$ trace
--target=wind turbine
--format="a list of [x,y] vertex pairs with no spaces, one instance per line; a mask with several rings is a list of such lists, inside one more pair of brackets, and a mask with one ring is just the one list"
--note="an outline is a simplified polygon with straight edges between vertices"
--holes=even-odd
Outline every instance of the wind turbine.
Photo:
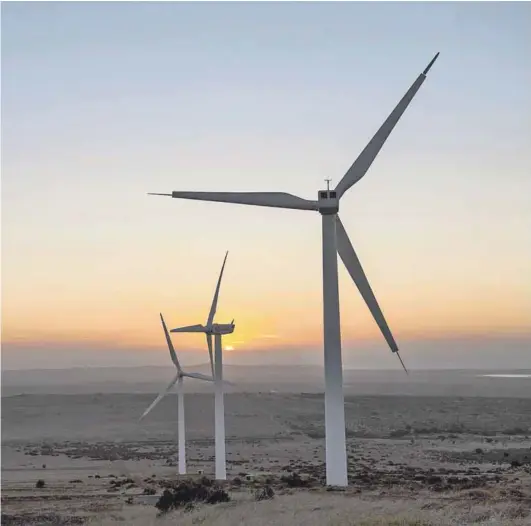
[[213,382],[213,378],[209,376],[198,373],[188,373],[183,370],[178,359],[162,314],[160,314],[161,320],[172,361],[177,369],[177,373],[173,379],[164,391],[160,393],[157,397],[141,416],[139,420],[141,420],[148,415],[155,406],[169,393],[173,386],[177,383],[178,401],[178,457],[179,461],[178,466],[179,470],[179,474],[186,474],[186,460],[185,437],[184,395],[183,388],[183,381],[185,377],[193,378],[206,381]]
[[[209,314],[205,325],[199,324],[172,329],[170,332],[175,333],[204,333],[206,336],[215,390],[215,475],[217,480],[226,480],[225,424],[224,413],[224,402],[223,383],[228,384],[228,382],[223,382],[222,347],[222,336],[233,333],[235,327],[234,318],[230,324],[220,324],[214,323],[214,317],[216,312],[221,282],[228,254],[227,250],[223,263],[218,280]],[[215,355],[213,359],[212,342],[212,336],[214,336],[214,349]]]
[[348,486],[341,345],[337,253],[338,253],[372,314],[391,350],[399,357],[398,348],[338,214],[340,198],[365,175],[390,134],[421,86],[439,54],[438,52],[418,77],[334,189],[320,190],[316,201],[304,199],[291,194],[279,192],[208,192],[174,191],[170,194],[152,194],[184,199],[232,203],[290,209],[318,211],[322,217],[323,289],[323,315],[325,386],[326,471],[327,485]]

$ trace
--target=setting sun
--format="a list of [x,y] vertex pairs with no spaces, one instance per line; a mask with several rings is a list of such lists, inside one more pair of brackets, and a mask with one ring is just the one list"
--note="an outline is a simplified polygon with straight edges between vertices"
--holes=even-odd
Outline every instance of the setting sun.
[[225,346],[224,350],[227,351],[233,351],[234,349],[234,347],[229,345]]

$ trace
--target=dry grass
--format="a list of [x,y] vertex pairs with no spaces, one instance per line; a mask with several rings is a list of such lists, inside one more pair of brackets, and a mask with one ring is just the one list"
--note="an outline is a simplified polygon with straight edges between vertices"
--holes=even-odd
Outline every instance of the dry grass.
[[522,526],[531,524],[531,517],[525,517],[525,510],[519,509],[517,504],[500,502],[480,503],[462,499],[438,501],[426,499],[409,500],[373,499],[368,500],[349,495],[339,495],[324,493],[297,492],[292,495],[282,495],[270,501],[255,502],[248,500],[239,500],[214,506],[206,506],[191,512],[178,511],[157,519],[156,510],[145,506],[130,506],[114,516],[90,522],[91,526],[114,526],[119,522],[133,526],[168,526],[176,524],[183,526],[201,525],[206,526],[274,526],[461,526],[469,524],[489,526]]
[[[151,401],[151,395],[110,394],[75,396],[21,396],[2,400],[2,524],[37,526],[47,524],[72,526],[76,519],[91,526],[193,526],[463,526],[469,524],[489,526],[531,526],[531,440],[524,436],[509,437],[496,434],[531,429],[531,404],[529,399],[468,399],[428,397],[347,397],[346,409],[349,426],[349,473],[352,485],[345,493],[324,491],[319,482],[324,472],[324,430],[322,395],[287,394],[283,395],[231,394],[226,399],[227,453],[232,502],[216,505],[199,505],[191,511],[179,510],[157,518],[157,509],[139,494],[147,487],[160,491],[160,481],[176,480],[175,401],[170,398],[158,407],[149,422],[139,425],[136,419]],[[187,401],[188,456],[190,473],[213,473],[213,407],[211,395],[189,395]],[[302,490],[280,482],[281,476],[292,471],[313,479],[312,487]],[[254,491],[265,484],[271,485],[277,494],[273,500],[255,502]],[[34,487],[40,477],[46,482],[43,488]]]

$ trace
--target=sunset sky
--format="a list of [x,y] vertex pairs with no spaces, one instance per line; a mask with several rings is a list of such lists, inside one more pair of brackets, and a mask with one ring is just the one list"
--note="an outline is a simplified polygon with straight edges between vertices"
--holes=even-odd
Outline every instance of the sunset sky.
[[[61,366],[64,355],[82,357],[75,364],[98,365],[119,348],[126,363],[161,363],[165,345],[158,315],[162,311],[169,326],[205,323],[224,252],[229,253],[216,321],[236,320],[236,332],[224,340],[235,362],[251,351],[260,364],[270,350],[288,350],[301,361],[315,361],[322,339],[320,216],[316,213],[147,197],[146,193],[179,190],[285,191],[313,200],[329,176],[335,186],[399,99],[437,51],[442,53],[418,94],[366,176],[342,199],[340,214],[387,319],[406,357],[408,344],[428,354],[434,341],[475,341],[518,342],[520,367],[531,367],[531,69],[529,65],[531,6],[527,3],[198,3],[11,3],[2,5],[2,342],[5,367]],[[356,366],[356,354],[377,352],[381,368],[396,365],[350,278],[340,262],[341,322],[346,361]],[[178,335],[174,344],[183,351],[203,348],[203,337]],[[478,345],[477,366],[484,365]]]

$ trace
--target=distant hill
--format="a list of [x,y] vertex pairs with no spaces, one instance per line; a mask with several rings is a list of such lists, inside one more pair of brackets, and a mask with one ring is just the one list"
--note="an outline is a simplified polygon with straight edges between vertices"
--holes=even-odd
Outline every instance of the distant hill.
[[[2,395],[49,393],[67,394],[125,392],[159,392],[174,376],[174,367],[173,366],[107,367],[59,369],[2,370]],[[350,394],[401,394],[424,395],[487,396],[520,396],[520,392],[527,389],[531,397],[531,378],[510,379],[490,378],[482,376],[494,372],[485,370],[432,370],[414,371],[408,376],[401,370],[344,370],[345,393]],[[237,365],[225,365],[224,377],[234,383],[234,387],[226,388],[230,392],[241,391],[245,392],[268,391],[293,392],[324,392],[324,372],[322,367],[310,365],[298,366],[285,366],[263,365],[259,366]],[[212,388],[211,383],[192,381],[185,384],[188,392],[209,392]],[[186,369],[206,374],[210,373],[210,364],[204,363]],[[503,373],[522,374],[531,374],[531,370],[510,370]]]
[[[8,370],[2,371],[2,384],[7,385],[26,384],[53,385],[60,384],[65,385],[69,384],[111,382],[159,382],[173,375],[174,367],[171,363],[167,366],[115,367],[80,367],[64,369],[42,369]],[[250,381],[279,380],[283,381],[318,380],[322,377],[323,369],[317,366],[268,366],[224,365],[224,375],[229,379],[233,380]],[[186,366],[185,370],[204,373],[208,374],[211,370],[208,363]]]

